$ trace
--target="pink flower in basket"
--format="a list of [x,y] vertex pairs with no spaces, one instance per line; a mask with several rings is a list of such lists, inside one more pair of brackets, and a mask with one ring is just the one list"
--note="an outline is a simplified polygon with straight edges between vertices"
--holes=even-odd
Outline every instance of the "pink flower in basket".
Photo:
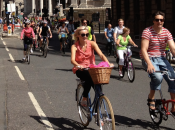
[[110,67],[108,63],[103,61],[104,62],[100,62],[98,65],[90,64],[89,66],[90,68],[94,68],[105,67]]

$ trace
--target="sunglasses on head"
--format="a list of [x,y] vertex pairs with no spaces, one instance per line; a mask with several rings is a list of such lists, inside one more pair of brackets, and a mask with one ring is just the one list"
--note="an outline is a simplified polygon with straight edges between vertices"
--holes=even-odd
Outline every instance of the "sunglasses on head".
[[160,22],[158,21],[163,22],[164,22],[164,19],[155,19],[156,22]]
[[84,36],[88,37],[89,35],[89,33],[85,34],[79,34],[83,37],[86,37]]

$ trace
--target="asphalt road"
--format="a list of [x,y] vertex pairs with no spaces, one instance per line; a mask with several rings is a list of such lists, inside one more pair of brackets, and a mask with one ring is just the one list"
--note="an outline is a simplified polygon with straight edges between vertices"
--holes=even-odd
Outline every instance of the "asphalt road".
[[[97,130],[98,128],[93,120],[87,128],[84,128],[81,124],[78,114],[75,98],[75,90],[77,84],[75,80],[77,77],[71,72],[72,65],[70,62],[70,51],[67,50],[66,55],[59,54],[59,43],[57,35],[55,33],[53,38],[50,42],[48,56],[47,58],[42,57],[38,49],[31,56],[31,64],[22,63],[21,60],[23,57],[23,44],[19,39],[5,38],[0,40],[0,86],[1,84],[0,93],[0,130],[6,129],[13,130],[43,130],[48,129],[53,130]],[[149,115],[147,103],[147,99],[149,91],[149,84],[150,80],[146,72],[142,68],[141,62],[138,58],[138,54],[133,53],[133,59],[136,71],[136,77],[133,83],[129,82],[126,75],[123,79],[119,79],[118,72],[115,67],[112,72],[109,84],[103,87],[105,95],[110,99],[115,116],[116,130],[153,130],[157,129],[164,130],[175,130],[175,125],[174,120],[171,116],[167,121],[163,121],[160,127],[156,127],[152,122]],[[167,91],[167,84],[163,80],[162,89],[165,98],[169,99],[170,97]],[[115,60],[112,56],[107,58],[116,65]],[[101,62],[100,58],[96,55],[96,63]],[[105,46],[99,45],[103,52]],[[156,97],[159,97],[158,92],[157,93]],[[90,93],[93,93],[92,89]]]

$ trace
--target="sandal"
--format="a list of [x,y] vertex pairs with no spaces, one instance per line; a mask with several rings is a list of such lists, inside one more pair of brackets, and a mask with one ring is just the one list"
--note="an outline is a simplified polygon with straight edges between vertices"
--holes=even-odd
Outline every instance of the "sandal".
[[[156,108],[155,107],[155,103],[154,104],[149,102],[155,102],[155,100],[156,99],[149,99],[149,96],[147,100],[148,101],[147,105],[148,105],[150,109],[154,111]],[[153,107],[154,107],[154,109],[150,108]]]

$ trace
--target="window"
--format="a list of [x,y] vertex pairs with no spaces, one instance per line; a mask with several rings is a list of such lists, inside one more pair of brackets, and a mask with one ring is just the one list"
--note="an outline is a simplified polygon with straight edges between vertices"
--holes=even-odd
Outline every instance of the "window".
[[99,15],[101,14],[97,13],[93,13],[95,14],[92,14],[92,21],[99,21]]

